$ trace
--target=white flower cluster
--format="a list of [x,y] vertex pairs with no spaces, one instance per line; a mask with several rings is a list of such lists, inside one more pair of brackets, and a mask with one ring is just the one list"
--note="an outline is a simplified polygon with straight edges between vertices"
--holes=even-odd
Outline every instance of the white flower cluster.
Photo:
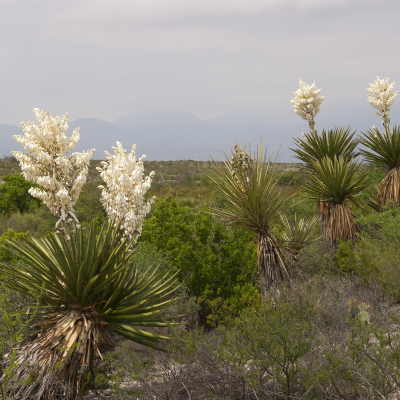
[[93,149],[85,152],[66,155],[69,151],[74,149],[80,137],[79,128],[75,129],[69,140],[66,135],[68,127],[68,114],[62,117],[52,116],[36,108],[33,111],[40,125],[31,122],[22,123],[24,135],[17,135],[12,137],[28,152],[12,151],[14,157],[19,161],[23,176],[26,180],[38,184],[41,188],[33,187],[28,190],[31,195],[42,200],[47,205],[51,212],[62,220],[66,221],[68,216],[76,219],[73,208],[79,196],[83,185],[86,181],[90,159],[96,150]]
[[300,88],[294,92],[295,97],[290,101],[293,105],[295,113],[305,120],[309,122],[311,130],[314,130],[314,119],[320,110],[321,104],[325,96],[318,96],[322,88],[316,90],[315,81],[312,85],[308,85],[299,78]]
[[369,84],[370,85],[367,89],[370,94],[368,94],[368,100],[371,105],[379,111],[375,113],[376,116],[380,116],[384,118],[388,118],[390,114],[390,108],[399,92],[393,92],[394,86],[397,84],[394,82],[390,84],[388,83],[389,78],[381,79],[377,75],[377,78],[374,82]]
[[246,173],[248,182],[251,174],[251,165],[252,160],[245,146],[242,147],[240,144],[236,143],[233,148],[232,156],[230,160],[232,169],[232,174],[234,177],[238,175],[239,170],[243,169]]
[[156,174],[152,171],[148,176],[144,178],[144,170],[143,159],[147,156],[143,155],[137,162],[135,155],[136,145],[132,146],[132,151],[129,155],[123,148],[120,142],[117,142],[117,147],[113,147],[115,155],[105,152],[108,162],[102,162],[103,168],[98,168],[101,177],[107,186],[99,186],[102,190],[102,195],[100,200],[103,204],[110,220],[114,220],[116,225],[121,229],[128,238],[137,240],[141,233],[144,218],[150,211],[151,205],[154,201],[155,196],[146,202],[144,199],[146,192],[151,188],[152,177]]

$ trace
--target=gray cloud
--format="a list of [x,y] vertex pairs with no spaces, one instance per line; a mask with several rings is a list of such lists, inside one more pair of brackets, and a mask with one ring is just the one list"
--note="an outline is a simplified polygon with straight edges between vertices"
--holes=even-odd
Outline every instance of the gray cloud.
[[320,117],[337,117],[339,124],[342,116],[368,109],[365,88],[377,75],[399,80],[398,28],[399,2],[391,0],[251,0],[212,0],[190,1],[185,0],[107,1],[103,0],[43,1],[3,0],[0,16],[0,49],[2,56],[0,66],[0,124],[16,124],[33,118],[32,108],[36,107],[60,114],[69,111],[71,120],[89,116],[109,121],[140,110],[180,109],[206,118],[225,112],[247,109],[262,110],[276,124],[296,125],[302,122],[293,112],[289,102],[298,86],[297,77],[311,83],[314,79],[325,97]]

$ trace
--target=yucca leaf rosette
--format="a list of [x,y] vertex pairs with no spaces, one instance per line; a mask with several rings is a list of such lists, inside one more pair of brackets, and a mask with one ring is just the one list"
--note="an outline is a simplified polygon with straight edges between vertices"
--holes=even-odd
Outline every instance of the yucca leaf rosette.
[[295,158],[304,163],[304,168],[310,170],[314,162],[321,160],[326,157],[330,158],[332,160],[339,156],[342,156],[347,159],[351,159],[358,156],[357,147],[360,141],[355,136],[356,131],[352,131],[350,127],[336,127],[333,129],[323,130],[321,135],[303,134],[303,138],[294,138],[294,142],[299,147],[291,150],[295,152]]
[[366,161],[371,163],[377,167],[383,168],[388,172],[380,184],[376,199],[379,199],[378,210],[382,211],[383,207],[391,200],[398,206],[400,203],[400,126],[395,125],[392,129],[388,129],[382,134],[376,126],[371,128],[364,133],[360,143],[368,149],[362,149],[361,153],[364,157]]
[[353,159],[347,159],[342,156],[333,158],[333,160],[327,157],[319,161],[312,163],[312,172],[308,172],[306,181],[303,185],[303,189],[309,198],[318,201],[320,205],[320,213],[322,233],[326,235],[331,243],[335,245],[341,240],[354,239],[357,232],[361,231],[355,220],[355,216],[349,205],[352,205],[363,210],[364,207],[360,200],[360,197],[369,185],[365,180],[367,172],[356,174],[359,170],[360,164]]
[[[26,380],[34,374],[34,383],[30,385],[17,385],[10,389],[16,399],[41,399],[40,394],[43,389],[52,395],[68,399],[83,395],[83,379],[87,369],[93,368],[94,357],[100,356],[99,346],[101,342],[112,345],[110,331],[130,340],[148,347],[161,348],[159,344],[169,337],[139,329],[142,327],[166,327],[170,324],[160,315],[175,299],[171,297],[177,287],[175,275],[167,276],[155,267],[143,272],[131,264],[135,252],[127,238],[123,241],[111,222],[97,234],[94,222],[85,229],[81,228],[71,233],[70,242],[60,235],[52,234],[42,239],[13,240],[8,242],[8,247],[21,261],[17,266],[1,265],[9,277],[1,282],[8,287],[30,296],[39,298],[44,305],[42,313],[43,319],[37,326],[38,330],[30,336],[34,341],[19,345],[16,362],[16,371],[11,384]],[[57,382],[63,382],[62,388]]]

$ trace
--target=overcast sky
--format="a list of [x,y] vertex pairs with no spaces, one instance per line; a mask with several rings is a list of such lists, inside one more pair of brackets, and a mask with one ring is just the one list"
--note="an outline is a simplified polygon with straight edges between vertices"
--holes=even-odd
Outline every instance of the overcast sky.
[[36,107],[60,114],[69,113],[71,121],[86,116],[109,121],[142,110],[185,110],[205,119],[226,112],[254,109],[263,111],[278,123],[302,123],[289,102],[298,86],[298,76],[310,84],[315,80],[325,98],[322,107],[326,113],[350,112],[354,109],[368,108],[366,87],[378,75],[400,83],[400,30],[399,26],[400,0],[125,0],[0,0],[0,46],[1,50],[0,75],[0,124],[14,124],[33,119],[32,109]]

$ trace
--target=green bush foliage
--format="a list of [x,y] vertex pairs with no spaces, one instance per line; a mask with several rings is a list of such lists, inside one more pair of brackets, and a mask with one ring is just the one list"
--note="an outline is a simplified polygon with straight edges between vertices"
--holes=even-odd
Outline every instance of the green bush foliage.
[[[375,399],[390,398],[399,387],[398,365],[400,344],[398,321],[393,313],[392,320],[383,312],[384,308],[378,294],[346,279],[313,278],[302,282],[296,282],[292,288],[282,288],[280,298],[269,300],[257,310],[246,310],[228,327],[221,325],[216,329],[208,331],[200,329],[191,330],[175,329],[175,341],[170,344],[168,353],[160,354],[149,350],[138,352],[129,344],[123,343],[117,351],[104,360],[98,382],[111,381],[116,399],[125,400],[134,395],[144,399],[160,398],[171,399],[187,398],[198,399],[242,399],[259,400],[300,398],[305,400],[348,399]],[[359,316],[361,309],[370,311],[371,323],[366,323]],[[351,302],[358,310],[353,316],[349,309],[347,299],[359,299]]]
[[292,169],[288,169],[283,171],[276,174],[278,179],[279,184],[287,186],[289,185],[292,186],[297,186],[301,185],[304,181],[304,174],[296,170]]
[[[301,398],[305,400],[334,398],[351,399],[374,399],[391,398],[400,388],[400,355],[398,307],[395,302],[400,300],[400,208],[388,206],[384,213],[356,214],[362,231],[354,241],[339,242],[337,250],[331,249],[322,238],[304,248],[294,263],[292,287],[281,286],[279,295],[262,304],[257,279],[255,238],[251,233],[225,225],[211,214],[213,208],[226,206],[225,200],[215,192],[202,172],[210,164],[194,161],[173,161],[169,162],[146,162],[146,168],[157,171],[153,189],[158,198],[144,225],[139,247],[131,260],[143,272],[154,264],[169,272],[179,271],[179,279],[183,284],[178,294],[180,298],[165,314],[183,316],[172,321],[180,324],[173,328],[174,340],[167,343],[168,353],[163,354],[120,340],[116,349],[102,348],[103,357],[94,376],[88,374],[86,381],[89,389],[113,389],[113,398],[121,400],[134,398],[197,399],[278,399]],[[0,285],[0,356],[10,352],[18,341],[29,332],[32,324],[42,318],[39,314],[27,315],[26,310],[33,300]],[[0,213],[0,246],[10,239],[44,236],[53,231],[56,220],[47,209],[28,202],[28,208],[10,207]],[[277,174],[281,184],[290,184],[290,193],[300,192],[284,204],[283,209],[291,208],[287,215],[289,222],[316,214],[315,204],[304,199],[300,186],[304,183],[303,175],[292,169],[281,170]],[[99,200],[98,182],[93,172],[76,205],[76,213],[85,230],[91,220],[99,226],[107,219]],[[0,187],[15,198],[23,185],[13,170],[11,184],[5,182]],[[371,186],[379,183],[385,175],[384,170],[369,168],[367,179]],[[0,261],[9,265],[15,265],[15,256],[5,248],[0,247]],[[5,371],[5,383],[11,378],[15,368],[12,358]],[[149,328],[150,333],[166,334],[167,328]],[[283,233],[279,222],[272,227],[275,234]],[[25,202],[29,183],[20,194]],[[198,321],[204,328],[195,327]]]
[[373,213],[357,219],[364,232],[359,236],[359,240],[354,242],[348,241],[339,244],[337,253],[334,258],[335,263],[343,272],[357,274],[366,285],[373,284],[378,284],[386,294],[393,296],[395,300],[400,300],[400,208],[390,208],[386,211],[381,213]]
[[23,174],[9,174],[2,177],[3,182],[0,186],[0,212],[4,215],[12,215],[10,214],[17,211],[23,213],[34,209],[41,205],[41,201],[31,196],[27,191],[33,186],[37,186],[25,180],[22,175]]
[[8,231],[4,233],[0,236],[0,262],[2,262],[12,264],[17,262],[18,258],[11,251],[7,250],[8,244],[7,245],[7,240],[15,239],[30,238],[30,232],[28,231],[24,233],[18,233],[13,231],[15,230],[11,229],[8,229]]
[[201,207],[194,207],[193,202],[186,200],[179,200],[168,197],[157,201],[151,216],[145,221],[140,241],[153,246],[164,255],[168,262],[167,267],[175,271],[180,271],[180,278],[186,285],[191,296],[195,296],[203,307],[203,321],[210,313],[210,309],[215,310],[216,314],[212,316],[210,322],[216,323],[222,319],[219,310],[221,303],[234,314],[248,305],[258,303],[256,274],[254,270],[256,251],[254,236],[243,230],[229,228],[219,223],[210,213],[206,205]]

